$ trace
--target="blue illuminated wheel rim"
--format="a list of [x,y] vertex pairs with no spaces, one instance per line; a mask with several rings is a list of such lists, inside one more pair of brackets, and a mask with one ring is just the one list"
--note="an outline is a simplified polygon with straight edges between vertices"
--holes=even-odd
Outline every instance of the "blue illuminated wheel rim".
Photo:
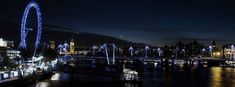
[[37,17],[37,34],[36,38],[35,45],[34,45],[36,49],[39,47],[40,42],[41,38],[42,22],[40,9],[38,4],[34,1],[33,1],[29,3],[25,9],[22,20],[21,25],[21,48],[27,49],[25,48],[27,48],[26,41],[26,35],[27,37],[26,32],[26,26],[28,14],[31,8],[32,8],[36,9]]

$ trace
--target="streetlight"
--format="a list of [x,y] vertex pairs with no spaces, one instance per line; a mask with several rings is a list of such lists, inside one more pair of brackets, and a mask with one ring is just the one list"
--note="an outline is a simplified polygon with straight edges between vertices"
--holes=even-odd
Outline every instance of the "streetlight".
[[150,50],[149,46],[146,45],[145,50],[145,58],[149,57],[147,55],[149,48]]
[[234,45],[231,45],[231,59],[234,58],[235,54],[234,56]]
[[161,48],[160,47],[157,49],[159,58],[161,57]]
[[133,53],[134,49],[131,45],[128,50],[130,51],[131,58],[132,56],[133,58]]
[[115,49],[118,49],[115,44],[112,44],[113,48],[113,58],[112,61],[114,65],[115,63]]
[[185,49],[182,49],[183,55],[185,58]]
[[92,63],[94,64],[96,62],[95,55],[95,49],[97,49],[97,46],[93,45],[92,50],[93,59]]
[[209,48],[211,56],[211,59],[213,57],[213,53],[212,52],[213,48],[210,44]]
[[95,56],[95,49],[96,49],[98,48],[94,45],[93,44],[92,51],[92,55]]
[[178,53],[179,47],[177,45],[176,50],[175,54],[176,54],[175,58],[177,59],[178,57]]
[[204,57],[205,55],[206,49],[204,48],[202,49],[203,55]]

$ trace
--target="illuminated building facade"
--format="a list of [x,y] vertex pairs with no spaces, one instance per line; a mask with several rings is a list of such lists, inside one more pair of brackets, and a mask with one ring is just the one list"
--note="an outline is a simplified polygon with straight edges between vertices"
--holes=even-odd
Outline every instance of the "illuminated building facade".
[[7,49],[6,52],[6,56],[11,59],[18,57],[19,59],[21,57],[20,52],[19,50]]
[[235,59],[235,48],[233,44],[231,45],[229,45],[224,48],[224,57],[226,58]]
[[224,48],[224,54],[225,58],[231,58],[232,56],[232,54],[231,56],[232,52],[230,48]]
[[75,43],[73,39],[71,39],[70,46],[70,53],[73,54],[74,54],[75,50]]
[[[14,47],[14,42],[13,41],[9,41],[5,40],[2,38],[0,38],[0,60],[1,62],[5,60],[3,59],[7,57],[11,58],[9,57],[14,58],[16,58],[11,55],[12,54],[14,53],[9,51],[10,49],[10,48]],[[19,54],[18,52],[17,54]]]
[[1,38],[0,39],[0,47],[8,47],[8,41],[4,40]]
[[60,54],[75,54],[75,43],[73,39],[72,38],[69,44],[65,42],[63,45],[61,44],[57,47],[59,55]]
[[211,57],[216,58],[221,58],[223,55],[221,50],[216,47],[216,43],[214,39],[211,46],[209,46]]
[[51,49],[55,49],[55,41],[49,41],[49,46]]

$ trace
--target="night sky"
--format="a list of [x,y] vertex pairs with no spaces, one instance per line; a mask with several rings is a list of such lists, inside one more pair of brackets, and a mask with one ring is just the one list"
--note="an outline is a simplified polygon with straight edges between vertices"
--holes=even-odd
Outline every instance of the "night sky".
[[[80,32],[87,32],[105,35],[132,41],[135,42],[142,42],[152,44],[156,44],[163,40],[195,39],[208,40],[212,40],[212,39],[224,41],[232,40],[233,42],[235,39],[235,0],[36,0],[41,8],[43,19],[43,24],[54,25],[71,28],[75,31]],[[24,9],[30,0],[0,0],[0,21],[8,21],[18,23],[20,23]]]

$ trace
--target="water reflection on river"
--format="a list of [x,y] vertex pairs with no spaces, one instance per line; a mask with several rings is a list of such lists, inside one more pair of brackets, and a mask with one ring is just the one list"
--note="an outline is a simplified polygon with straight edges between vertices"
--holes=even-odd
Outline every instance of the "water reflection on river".
[[210,85],[213,87],[223,87],[221,86],[226,87],[224,86],[229,87],[235,87],[235,69],[231,68],[224,68],[218,67],[214,67],[210,69],[211,74],[210,81]]
[[[51,87],[89,87],[87,86],[94,87],[145,87],[235,87],[235,68],[212,67],[197,67],[185,68],[181,67],[167,68],[154,68],[150,69],[149,67],[145,67],[142,74],[140,75],[141,79],[142,80],[138,83],[133,83],[129,82],[123,83],[125,82],[114,81],[113,77],[101,76],[97,76],[80,74],[76,74],[74,79],[73,77],[72,81],[68,76],[70,75],[65,75],[65,73],[61,73],[61,78],[57,81],[45,81],[48,83],[45,83]],[[37,86],[40,87],[47,87],[45,86]]]
[[148,72],[144,74],[144,79],[142,85],[143,86],[150,86],[155,87],[153,86],[164,87],[205,87],[235,87],[235,68],[231,68],[215,67],[191,67],[193,68],[179,69],[175,69],[159,70],[152,72]]

